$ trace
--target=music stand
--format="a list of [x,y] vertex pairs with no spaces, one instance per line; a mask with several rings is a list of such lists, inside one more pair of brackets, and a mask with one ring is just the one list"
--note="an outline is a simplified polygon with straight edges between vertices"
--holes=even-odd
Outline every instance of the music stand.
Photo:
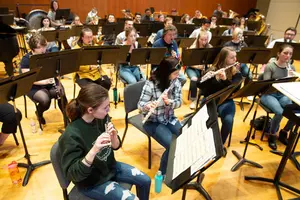
[[189,37],[194,30],[195,30],[196,26],[193,24],[188,24],[178,23],[175,25],[177,29],[177,32],[178,36],[183,37]]
[[214,47],[221,47],[219,46],[223,47],[224,44],[232,39],[232,36],[213,36],[210,42],[209,43]]
[[[172,193],[183,187],[183,192],[182,199],[185,199],[187,189],[195,189],[207,199],[212,199],[201,184],[204,176],[203,172],[215,163],[219,159],[223,156],[223,146],[219,130],[217,109],[215,101],[220,95],[231,91],[233,87],[224,88],[219,94],[208,99],[201,109],[198,109],[193,116],[188,119],[181,129],[181,135],[177,137],[173,136],[170,148],[165,182],[168,187],[172,189]],[[211,138],[207,138],[204,136],[207,130],[204,129],[212,129]],[[193,140],[194,142],[183,142],[185,136],[187,140]],[[186,137],[187,134],[192,134],[196,137]],[[198,177],[196,182],[189,183],[196,177]],[[209,140],[207,141],[203,139],[195,139],[198,137],[202,137]],[[199,151],[199,147],[206,149]],[[183,159],[187,157],[190,159],[188,161]],[[187,131],[191,129],[194,131]],[[206,118],[208,114],[208,119]]]
[[58,37],[58,32],[55,30],[51,30],[49,31],[41,31],[40,33],[45,37],[48,42],[56,41]]
[[231,18],[218,18],[217,25],[221,25],[230,26],[232,25],[233,19]]
[[278,199],[283,200],[282,195],[280,189],[280,187],[293,191],[295,193],[300,194],[300,190],[295,188],[280,181],[283,172],[287,162],[294,149],[295,148],[297,143],[296,142],[297,138],[299,138],[299,134],[298,129],[300,125],[300,121],[298,117],[294,113],[293,109],[287,107],[284,109],[283,116],[284,116],[290,120],[292,120],[296,125],[296,127],[292,130],[291,130],[289,135],[288,144],[283,154],[283,156],[281,160],[275,175],[273,179],[260,177],[252,176],[245,176],[245,180],[253,180],[266,182],[271,183],[274,185],[277,192]]
[[173,20],[173,24],[179,23],[181,20],[181,16],[167,15],[167,17],[171,17]]
[[0,14],[9,14],[9,8],[7,7],[0,7]]
[[292,59],[293,58],[295,60],[300,60],[300,45],[299,43],[285,42],[276,42],[272,50],[271,55],[274,57],[276,57],[280,47],[285,44],[287,44],[293,47],[294,48],[293,53]]
[[116,35],[123,31],[123,27],[122,27],[118,24],[106,24],[102,26],[102,34],[105,35],[114,34]]
[[151,32],[151,28],[150,30],[151,24],[145,23],[141,23],[143,24],[134,24],[134,28],[137,30],[137,34],[140,36],[141,36],[145,37],[150,36]]
[[67,20],[69,17],[70,13],[70,9],[57,9],[56,11],[55,20]]
[[197,26],[201,26],[204,20],[204,18],[199,19],[197,18],[193,18],[192,23],[196,25]]
[[[232,99],[237,98],[239,98],[249,96],[254,96],[253,101],[254,103],[257,96],[260,96],[269,92],[272,85],[274,83],[287,82],[292,81],[296,78],[291,77],[293,78],[288,78],[275,80],[271,79],[272,80],[255,81],[251,81],[246,85],[231,96]],[[248,132],[245,140],[246,142],[245,148],[242,157],[237,151],[233,150],[232,152],[239,160],[231,169],[231,171],[235,171],[239,169],[240,166],[246,163],[248,163],[256,167],[261,168],[263,167],[259,164],[255,162],[249,160],[245,158],[249,142],[250,142],[250,137],[252,132],[253,126],[253,124],[250,124],[250,128]],[[252,120],[254,121],[255,119],[259,102],[257,102],[255,111]]]
[[226,26],[218,26],[215,28],[211,28],[210,31],[212,34],[212,36],[222,36],[223,32],[228,29]]
[[14,15],[12,14],[0,14],[0,23],[6,24],[9,25],[13,25],[14,23]]
[[[81,49],[76,49],[72,50],[66,50],[58,52],[53,52],[45,54],[34,55],[30,56],[30,69],[41,68],[40,72],[37,77],[36,81],[42,80],[55,77],[58,77],[58,84],[61,84],[60,80],[63,75],[75,72],[79,70],[80,59],[80,55]],[[64,120],[64,127],[66,127],[68,122],[68,118],[64,109],[67,102],[64,101],[65,95],[63,96],[60,95],[65,94],[61,91],[58,91],[58,98],[61,98],[62,108],[62,112]],[[61,89],[60,87],[57,89]],[[62,132],[61,130],[58,131]]]
[[259,29],[260,31],[261,23],[263,22],[259,21],[249,21],[248,19],[247,24],[248,30],[251,30],[257,32]]
[[179,37],[175,38],[175,39],[177,43],[178,47],[183,48],[188,48],[195,42],[196,38],[186,38]]
[[25,153],[25,156],[24,156],[27,161],[27,163],[18,163],[18,166],[27,169],[22,185],[26,186],[29,180],[31,173],[37,168],[50,163],[52,162],[49,160],[44,161],[33,164],[31,161],[24,135],[20,121],[21,120],[19,115],[17,114],[17,110],[16,106],[15,99],[28,93],[32,86],[34,81],[35,81],[39,71],[39,69],[38,68],[22,74],[18,76],[11,77],[0,81],[0,103],[5,103],[9,101],[12,101],[13,103],[15,114],[23,144]]
[[138,36],[137,41],[141,46],[142,47],[147,47],[148,37],[149,39],[148,35],[147,37],[139,37]]
[[99,25],[86,24],[85,26],[84,24],[84,28],[88,28],[92,30],[93,35],[97,35],[98,34],[99,26]]
[[154,21],[154,23],[152,23],[151,29],[151,33],[157,33],[159,30],[164,29],[164,23],[160,22]]
[[243,31],[243,36],[255,35],[257,33],[254,31],[249,30],[251,31]]
[[248,35],[244,35],[244,40],[245,42],[248,46],[249,47],[264,48],[265,47],[265,43],[268,37],[269,36]]

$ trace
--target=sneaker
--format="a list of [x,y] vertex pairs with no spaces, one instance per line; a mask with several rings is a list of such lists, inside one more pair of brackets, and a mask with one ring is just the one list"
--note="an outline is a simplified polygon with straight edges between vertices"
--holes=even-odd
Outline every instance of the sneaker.
[[190,105],[190,109],[194,110],[195,108],[196,110],[196,106],[197,100],[195,100],[191,102]]

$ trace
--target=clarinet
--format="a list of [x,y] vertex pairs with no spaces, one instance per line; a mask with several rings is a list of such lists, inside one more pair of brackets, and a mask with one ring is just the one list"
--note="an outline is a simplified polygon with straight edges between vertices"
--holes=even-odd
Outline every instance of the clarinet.
[[176,79],[174,79],[170,85],[169,88],[165,89],[163,93],[160,96],[157,101],[157,103],[155,107],[149,110],[149,111],[145,117],[144,118],[142,122],[144,124],[154,112],[157,107],[160,103],[162,101],[163,95],[167,94],[170,90],[172,90],[175,85],[174,82],[175,84]]
[[286,68],[288,72],[288,77],[297,76],[299,78],[300,77],[300,73],[295,72],[291,67],[290,62],[289,60],[287,63],[287,67]]
[[55,90],[57,98],[58,99],[62,98],[61,97],[59,89],[54,78],[50,78],[51,81],[49,81],[51,85],[52,83],[52,86]]
[[230,68],[239,64],[239,62],[235,62],[235,63],[224,68],[218,70],[214,72],[208,73],[207,73],[201,78],[200,83],[202,83],[208,80],[209,79],[213,78],[213,77],[222,71],[224,71]]

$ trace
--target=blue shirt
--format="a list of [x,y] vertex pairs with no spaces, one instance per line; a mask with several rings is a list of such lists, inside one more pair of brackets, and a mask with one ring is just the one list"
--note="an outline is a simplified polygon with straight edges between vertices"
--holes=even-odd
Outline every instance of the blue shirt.
[[155,48],[162,47],[166,47],[167,49],[166,54],[165,52],[165,57],[169,57],[172,56],[171,51],[173,50],[175,51],[177,56],[175,57],[179,58],[180,54],[179,56],[178,46],[175,40],[173,40],[171,44],[166,43],[163,38],[161,38],[154,42],[155,43],[151,46]]
[[158,31],[154,39],[154,44],[158,39],[162,38],[163,33],[163,29],[162,29]]

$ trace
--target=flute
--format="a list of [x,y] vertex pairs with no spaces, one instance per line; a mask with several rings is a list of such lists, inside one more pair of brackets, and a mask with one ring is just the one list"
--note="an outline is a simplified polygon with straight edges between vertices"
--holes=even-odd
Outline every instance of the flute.
[[235,62],[235,63],[224,68],[218,70],[214,72],[210,71],[212,72],[209,72],[202,77],[200,83],[202,83],[209,79],[213,78],[213,77],[222,71],[224,71],[239,64],[239,62]]
[[174,82],[175,84],[176,79],[174,79],[170,85],[169,88],[165,89],[164,91],[160,96],[157,101],[157,103],[155,107],[149,110],[149,112],[147,114],[144,118],[142,122],[144,124],[154,112],[157,107],[160,103],[162,101],[163,95],[167,94],[175,85]]

